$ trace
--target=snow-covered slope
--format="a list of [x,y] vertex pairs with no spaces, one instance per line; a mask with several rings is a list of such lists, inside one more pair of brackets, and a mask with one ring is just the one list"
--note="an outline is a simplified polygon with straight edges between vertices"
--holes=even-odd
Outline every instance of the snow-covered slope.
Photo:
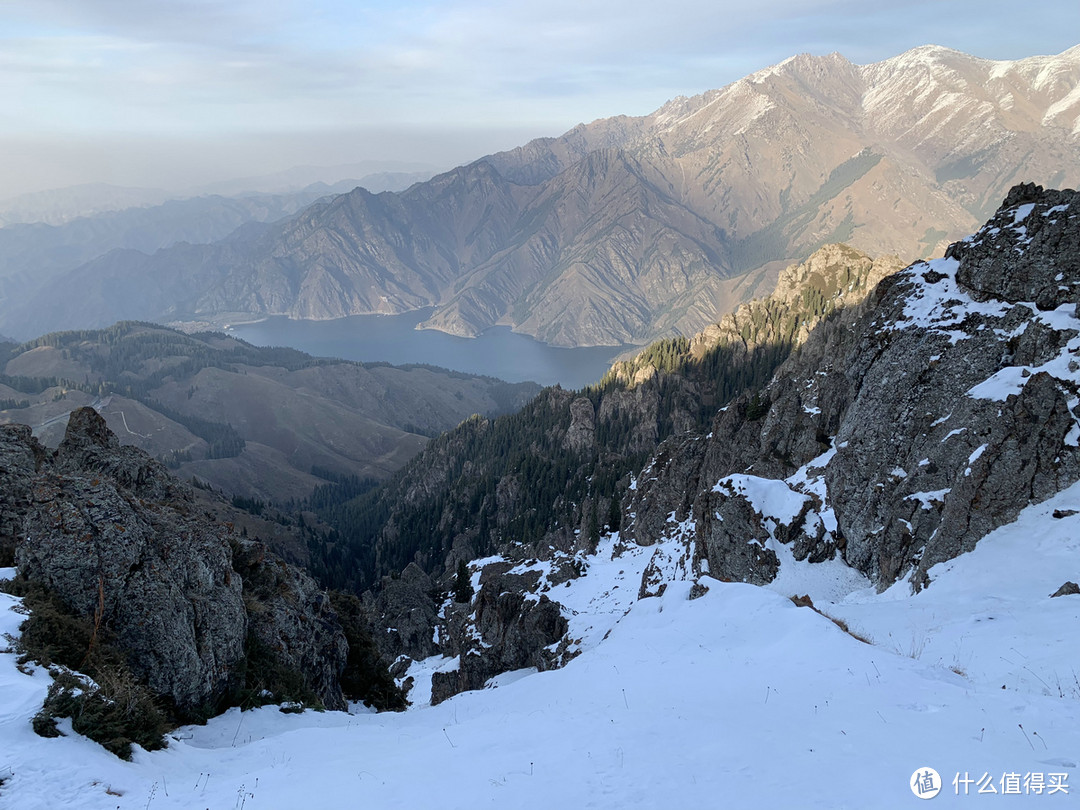
[[[205,725],[177,730],[166,751],[137,753],[128,764],[81,737],[38,738],[28,724],[50,682],[45,672],[21,673],[11,653],[0,655],[0,800],[4,808],[197,808],[402,807],[624,808],[687,807],[903,807],[913,803],[912,775],[933,767],[944,782],[938,804],[976,802],[979,790],[1018,791],[1009,806],[1066,807],[1080,789],[1080,651],[1074,642],[1080,622],[1080,596],[1049,597],[1067,578],[1080,579],[1080,515],[1054,518],[1080,508],[1079,484],[1021,513],[1019,520],[985,537],[974,551],[932,569],[933,587],[913,596],[903,584],[881,594],[840,562],[815,565],[782,559],[782,574],[767,588],[700,578],[708,592],[691,600],[691,582],[671,582],[660,597],[637,600],[637,586],[652,549],[623,548],[616,537],[605,539],[584,577],[557,587],[583,651],[562,670],[501,676],[489,689],[459,695],[435,707],[420,704],[401,714],[232,711]],[[14,598],[0,595],[0,631],[14,634],[21,618]],[[848,623],[870,645],[846,633],[825,616],[791,602],[789,596],[808,594],[818,609]]]

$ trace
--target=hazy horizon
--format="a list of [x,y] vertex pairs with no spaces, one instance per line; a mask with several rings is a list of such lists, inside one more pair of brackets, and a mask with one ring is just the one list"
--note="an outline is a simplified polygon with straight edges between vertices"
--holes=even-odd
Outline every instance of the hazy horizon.
[[672,98],[713,90],[800,52],[838,52],[857,64],[875,62],[931,42],[996,60],[1059,53],[1077,44],[1080,6],[1042,0],[1022,4],[968,0],[866,4],[842,0],[764,0],[749,9],[741,4],[675,0],[660,7],[637,0],[599,0],[588,5],[520,0],[491,7],[477,0],[453,0],[433,6],[413,2],[349,4],[336,0],[178,0],[134,6],[119,0],[13,0],[0,8],[0,80],[5,102],[0,108],[0,146],[7,159],[0,171],[0,198],[93,182],[181,191],[218,181],[274,173],[300,165],[330,166],[368,161],[401,161],[445,169],[604,117],[647,114]]

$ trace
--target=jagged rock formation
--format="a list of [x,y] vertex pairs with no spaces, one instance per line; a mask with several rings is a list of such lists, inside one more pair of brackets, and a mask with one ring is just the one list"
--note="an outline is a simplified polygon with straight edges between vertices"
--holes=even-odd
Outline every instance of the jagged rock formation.
[[47,585],[73,612],[110,631],[132,671],[184,715],[201,712],[227,698],[228,691],[241,687],[245,667],[252,661],[252,643],[258,644],[260,658],[297,679],[328,708],[345,708],[340,681],[349,651],[343,630],[324,593],[307,574],[268,553],[260,543],[239,538],[228,524],[209,521],[190,487],[173,479],[164,467],[135,448],[121,446],[97,412],[84,407],[72,413],[64,440],[54,454],[44,449],[25,426],[0,425],[0,549],[12,550],[21,577]]
[[[67,436],[51,463],[44,463],[34,478],[32,499],[15,542],[15,561],[24,577],[44,583],[80,615],[100,616],[129,656],[131,667],[158,693],[169,697],[181,709],[192,710],[220,697],[227,689],[232,670],[243,658],[246,624],[241,581],[231,569],[232,552],[222,527],[210,525],[190,510],[191,502],[163,468],[133,448],[122,448],[95,411],[84,409],[73,413]],[[24,433],[31,453],[37,444]]]
[[[427,326],[466,336],[500,323],[557,345],[614,345],[695,332],[768,286],[774,272],[829,242],[844,241],[875,255],[930,256],[984,220],[1010,185],[1024,178],[1057,185],[1080,183],[1080,133],[1075,88],[1080,80],[1080,50],[1010,62],[992,62],[930,45],[872,65],[855,66],[839,55],[801,55],[699,97],[675,99],[648,116],[601,120],[453,170],[399,194],[371,194],[361,189],[311,207],[284,224],[209,245],[180,245],[152,256],[123,250],[86,265],[55,282],[24,310],[33,319],[0,323],[9,333],[64,324],[101,325],[123,318],[168,320],[234,318],[237,313],[323,319],[358,313],[393,313],[435,305]],[[40,321],[46,310],[58,321]]]
[[566,634],[568,626],[563,607],[547,595],[555,586],[580,575],[583,564],[580,559],[557,553],[543,571],[529,566],[537,560],[497,558],[476,566],[479,588],[471,600],[457,603],[448,593],[450,576],[437,583],[412,563],[397,577],[385,577],[377,594],[365,593],[364,604],[373,623],[372,634],[385,660],[394,660],[392,672],[401,678],[411,663],[438,654],[455,659],[457,665],[432,674],[431,701],[434,705],[460,692],[482,688],[489,679],[504,672],[532,667],[542,671],[560,666],[573,656]]
[[906,576],[917,589],[928,584],[930,567],[972,548],[981,536],[1014,518],[1026,504],[1041,501],[1080,478],[1080,413],[1076,412],[1080,378],[1080,321],[1075,310],[1080,279],[1080,204],[1074,191],[1046,191],[1028,184],[1013,189],[996,215],[977,234],[949,248],[947,258],[914,265],[884,280],[862,310],[844,310],[818,327],[805,345],[784,364],[756,403],[748,394],[718,414],[708,436],[672,438],[643,470],[626,505],[624,536],[646,545],[676,534],[684,539],[690,573],[754,582],[772,580],[782,553],[818,561],[836,552],[882,588]]

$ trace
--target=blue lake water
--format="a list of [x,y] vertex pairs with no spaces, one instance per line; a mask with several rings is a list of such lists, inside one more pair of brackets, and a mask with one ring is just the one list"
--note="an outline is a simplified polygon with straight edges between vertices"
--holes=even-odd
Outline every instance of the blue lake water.
[[257,323],[241,324],[230,327],[231,334],[258,346],[288,346],[316,356],[333,357],[366,362],[383,361],[395,364],[425,363],[463,372],[493,376],[512,382],[534,381],[544,385],[561,384],[564,388],[577,389],[599,381],[615,357],[630,347],[568,348],[553,347],[511,331],[509,327],[492,327],[476,338],[463,338],[432,330],[416,330],[415,326],[430,315],[431,310],[427,309],[394,316],[363,315],[325,321],[291,320],[280,315]]

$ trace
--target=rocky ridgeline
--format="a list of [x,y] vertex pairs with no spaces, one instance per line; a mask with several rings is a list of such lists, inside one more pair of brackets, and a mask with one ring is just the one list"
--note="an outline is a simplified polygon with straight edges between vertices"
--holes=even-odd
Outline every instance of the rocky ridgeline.
[[1080,204],[1076,193],[1023,185],[1013,189],[996,215],[977,234],[951,247],[943,259],[918,263],[883,281],[863,308],[839,312],[819,326],[758,396],[744,395],[718,414],[708,436],[679,436],[666,442],[639,476],[624,506],[624,537],[644,545],[677,538],[681,554],[664,544],[642,582],[642,596],[660,591],[668,578],[708,574],[723,579],[761,583],[774,579],[784,554],[817,562],[838,554],[882,589],[907,576],[916,590],[927,585],[931,566],[971,549],[982,536],[1080,478],[1080,306]]
[[86,407],[72,412],[65,438],[55,453],[43,449],[25,425],[0,425],[0,549],[13,556],[21,576],[51,588],[74,613],[91,618],[112,634],[133,672],[183,713],[201,712],[219,703],[241,685],[255,647],[264,664],[292,674],[328,708],[346,708],[341,682],[349,650],[346,637],[326,595],[305,572],[274,557],[261,543],[238,536],[230,525],[212,521],[197,506],[192,490],[172,477],[163,466],[135,448],[122,447],[95,410]]

